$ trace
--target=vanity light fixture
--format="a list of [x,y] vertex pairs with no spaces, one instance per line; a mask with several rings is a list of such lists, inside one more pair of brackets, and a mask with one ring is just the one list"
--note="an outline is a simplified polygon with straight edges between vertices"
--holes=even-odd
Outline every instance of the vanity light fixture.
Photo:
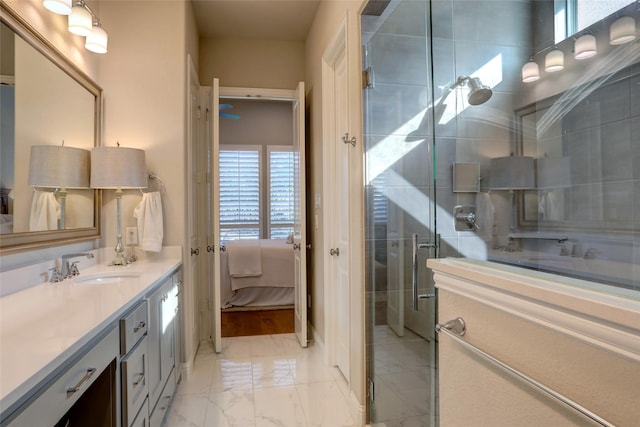
[[83,0],[79,0],[74,5],[68,18],[68,30],[74,34],[86,37],[91,34],[93,25],[93,17],[90,11],[85,7],[85,3]]
[[564,55],[562,51],[556,48],[555,48],[545,55],[545,71],[550,72],[555,72],[560,71],[564,69]]
[[539,68],[538,64],[530,57],[530,61],[523,65],[522,70],[522,81],[526,83],[534,82],[540,79],[540,75]]
[[67,15],[71,14],[72,8],[72,0],[43,0],[43,6],[50,11],[57,14],[63,15]]
[[43,5],[49,10],[58,14],[69,15],[68,20],[68,30],[74,34],[86,37],[85,48],[90,51],[96,53],[103,54],[107,52],[108,37],[107,32],[103,29],[100,21],[98,17],[88,5],[85,0],[43,0]]
[[610,45],[618,45],[627,43],[635,40],[636,36],[636,25],[634,17],[624,16],[619,18],[612,23],[610,27]]
[[122,238],[121,201],[123,194],[123,189],[140,189],[148,187],[145,159],[145,151],[140,149],[120,147],[118,142],[118,147],[94,147],[91,153],[91,187],[99,189],[114,189],[117,203],[117,241],[115,249],[116,256],[110,265],[124,265],[128,263],[124,255],[124,248]]
[[575,40],[574,49],[574,56],[576,60],[581,60],[593,57],[597,54],[597,48],[596,39],[594,35],[588,34],[584,34]]

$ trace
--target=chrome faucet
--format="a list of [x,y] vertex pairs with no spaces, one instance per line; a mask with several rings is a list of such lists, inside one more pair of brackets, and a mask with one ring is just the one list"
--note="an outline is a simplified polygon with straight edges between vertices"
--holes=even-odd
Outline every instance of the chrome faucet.
[[61,270],[60,274],[62,278],[66,278],[76,276],[80,273],[77,267],[77,262],[70,264],[69,261],[72,258],[84,256],[88,259],[94,258],[94,254],[89,252],[85,253],[76,253],[66,254],[62,256],[61,261]]

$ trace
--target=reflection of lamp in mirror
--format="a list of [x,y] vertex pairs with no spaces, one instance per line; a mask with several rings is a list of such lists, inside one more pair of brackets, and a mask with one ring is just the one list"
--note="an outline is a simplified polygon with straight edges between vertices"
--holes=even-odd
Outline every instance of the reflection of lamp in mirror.
[[147,174],[145,162],[145,151],[138,149],[121,147],[97,147],[92,150],[91,157],[91,187],[101,189],[115,189],[117,205],[117,242],[115,250],[116,256],[110,265],[124,265],[128,263],[124,255],[124,247],[122,241],[121,204],[123,189],[139,189],[147,187]]
[[58,199],[61,207],[59,229],[65,229],[65,216],[67,189],[89,188],[89,151],[78,148],[48,145],[31,146],[28,184],[35,187],[57,189]]
[[495,190],[505,190],[509,191],[511,214],[511,229],[515,229],[515,217],[514,190],[523,190],[535,188],[534,161],[533,157],[519,156],[511,156],[509,157],[494,158],[490,160],[490,189]]

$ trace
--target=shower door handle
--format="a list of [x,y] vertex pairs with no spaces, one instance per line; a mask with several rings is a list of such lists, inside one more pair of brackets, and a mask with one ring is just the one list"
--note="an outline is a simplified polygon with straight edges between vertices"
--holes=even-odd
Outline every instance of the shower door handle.
[[[437,253],[438,243],[426,243],[418,244],[418,236],[415,232],[412,236],[412,284],[413,306],[413,311],[418,311],[418,299],[426,299],[435,297],[435,293],[433,293],[418,295],[418,250],[421,249],[432,248],[436,249],[436,257]],[[437,241],[437,235],[436,238]]]

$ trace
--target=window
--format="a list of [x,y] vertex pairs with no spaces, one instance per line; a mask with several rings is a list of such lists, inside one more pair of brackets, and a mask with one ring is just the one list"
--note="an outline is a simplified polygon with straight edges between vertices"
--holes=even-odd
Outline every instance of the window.
[[269,238],[286,238],[293,231],[294,213],[294,154],[289,147],[269,147]]
[[220,149],[220,164],[219,168],[220,184],[220,211],[219,215],[221,239],[222,243],[234,239],[256,239],[260,237],[261,224],[260,219],[260,168],[261,146],[247,146],[237,149]]
[[557,43],[603,19],[630,4],[633,3],[633,0],[555,0],[555,42]]
[[[234,239],[285,238],[293,231],[294,209],[294,178],[293,171],[294,155],[290,146],[268,146],[266,159],[261,146],[226,146],[222,145],[220,151],[220,223],[221,243]],[[267,170],[266,179],[262,180],[263,170]]]

